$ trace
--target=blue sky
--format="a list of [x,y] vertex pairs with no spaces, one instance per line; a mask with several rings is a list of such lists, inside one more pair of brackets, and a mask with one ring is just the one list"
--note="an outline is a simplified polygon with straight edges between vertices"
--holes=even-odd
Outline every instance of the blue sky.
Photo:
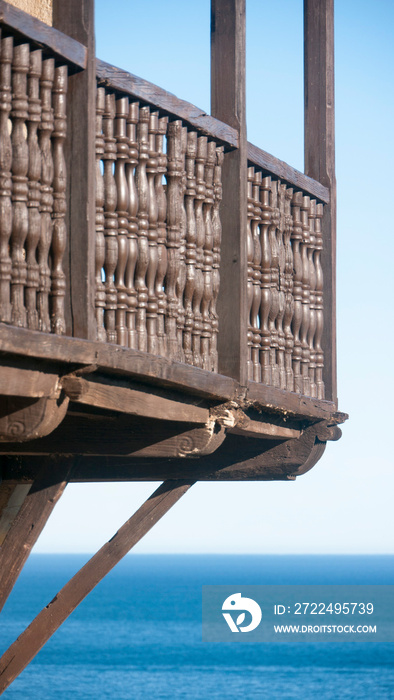
[[[394,5],[390,0],[336,0],[336,113],[338,208],[338,380],[339,408],[351,415],[339,442],[330,444],[316,468],[295,482],[197,484],[135,549],[150,552],[363,553],[394,553],[394,460],[391,452],[393,377],[393,305],[392,281],[394,226],[392,208],[393,127]],[[177,0],[134,2],[96,0],[96,39],[98,57],[153,82],[209,112],[209,0],[190,3]],[[273,4],[265,0],[247,0],[247,90],[248,140],[303,171],[302,0],[282,0]],[[151,484],[68,485],[34,551],[95,551],[114,533],[155,487]]]

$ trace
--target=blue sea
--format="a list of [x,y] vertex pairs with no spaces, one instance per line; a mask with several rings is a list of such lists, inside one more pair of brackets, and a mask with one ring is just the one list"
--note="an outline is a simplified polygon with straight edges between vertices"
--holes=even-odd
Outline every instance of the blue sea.
[[[83,602],[3,695],[4,699],[53,700],[81,700],[86,698],[119,700],[140,699],[225,699],[252,698],[272,700],[387,700],[394,697],[394,644],[363,643],[267,644],[206,644],[201,641],[201,585],[318,584],[394,584],[394,556],[344,556],[190,555],[141,555],[129,554]],[[32,554],[16,584],[0,618],[0,652],[4,651],[64,584],[87,560],[89,556]]]

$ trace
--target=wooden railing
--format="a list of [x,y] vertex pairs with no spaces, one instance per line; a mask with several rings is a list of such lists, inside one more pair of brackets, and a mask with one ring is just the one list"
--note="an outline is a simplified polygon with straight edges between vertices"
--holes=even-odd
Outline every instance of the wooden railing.
[[[215,372],[227,373],[242,382],[237,376],[220,368],[221,308],[232,305],[237,294],[223,303],[232,283],[231,253],[221,265],[224,250],[232,244],[223,228],[222,194],[231,200],[228,172],[222,183],[222,169],[240,143],[237,130],[143,80],[98,61],[93,86],[95,118],[95,185],[86,196],[86,223],[82,216],[84,201],[75,214],[77,181],[92,177],[93,160],[79,158],[79,169],[74,171],[76,140],[66,116],[72,113],[74,129],[79,110],[84,110],[83,89],[76,102],[74,87],[69,92],[73,96],[67,108],[68,83],[86,63],[81,44],[33,19],[25,42],[21,43],[21,12],[7,9],[9,26],[0,40],[0,320],[14,326],[113,344]],[[246,352],[238,352],[247,381],[323,400],[324,396],[322,221],[329,193],[324,186],[248,143],[247,148],[247,214],[239,236],[241,249],[238,288],[245,291],[239,337]],[[225,335],[228,353],[232,354],[231,317]],[[223,280],[227,291],[219,297]],[[81,310],[82,323],[74,323]],[[95,226],[88,233],[95,214]]]
[[67,234],[65,222],[66,206],[66,178],[64,152],[67,124],[66,120],[67,66],[56,63],[54,57],[46,58],[31,42],[15,43],[12,36],[3,36],[1,40],[0,63],[1,102],[0,113],[0,320],[21,327],[59,334],[65,333],[64,301],[66,284],[63,263]]

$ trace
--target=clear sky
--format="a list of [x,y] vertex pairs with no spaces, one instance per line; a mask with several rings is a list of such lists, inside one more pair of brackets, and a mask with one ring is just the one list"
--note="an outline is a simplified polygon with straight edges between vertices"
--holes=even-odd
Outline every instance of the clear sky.
[[[393,291],[394,230],[392,181],[393,149],[394,3],[390,0],[336,0],[336,115],[338,207],[338,377],[339,409],[351,414],[339,442],[328,444],[325,454],[312,471],[294,482],[197,484],[134,549],[140,552],[369,553],[394,553],[394,460],[391,448],[393,383]],[[209,111],[209,1],[147,0],[143,2],[96,0],[96,41],[98,57],[142,77]],[[247,0],[247,102],[248,140],[303,171],[303,83],[302,0]],[[34,551],[94,552],[106,541],[154,489],[155,484],[68,485]]]

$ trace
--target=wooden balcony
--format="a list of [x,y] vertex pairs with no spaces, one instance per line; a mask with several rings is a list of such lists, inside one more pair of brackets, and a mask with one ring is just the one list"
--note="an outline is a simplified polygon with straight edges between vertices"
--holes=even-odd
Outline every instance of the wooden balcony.
[[0,690],[4,690],[84,596],[196,480],[290,480],[314,467],[329,440],[337,440],[346,415],[338,412],[336,392],[335,321],[335,193],[333,105],[333,33],[331,0],[305,1],[305,175],[246,141],[245,96],[245,33],[243,0],[212,1],[212,117],[160,88],[94,58],[93,3],[88,0],[53,1],[53,28],[0,0],[0,78],[0,438],[0,577],[2,606],[44,524],[69,481],[131,480],[166,480],[163,485],[83,569],[42,612],[0,661]]
[[[71,479],[155,479],[191,475],[198,479],[291,479],[316,463],[328,439],[336,439],[345,416],[337,411],[335,377],[334,265],[335,181],[329,171],[318,181],[294,169],[246,141],[242,86],[236,86],[227,106],[219,87],[231,82],[234,66],[222,63],[223,46],[230,41],[227,28],[212,32],[213,111],[228,122],[208,115],[154,85],[101,61],[91,61],[92,39],[85,36],[85,45],[68,35],[66,13],[57,10],[58,31],[2,2],[1,77],[1,181],[0,340],[2,355],[0,386],[4,407],[0,421],[3,480],[34,479],[43,455],[78,455]],[[329,170],[328,152],[316,140],[312,114],[326,106],[308,75],[308,59],[320,73],[325,68],[312,56],[314,36],[306,37],[306,88],[310,85],[306,116],[306,149],[311,169]]]

